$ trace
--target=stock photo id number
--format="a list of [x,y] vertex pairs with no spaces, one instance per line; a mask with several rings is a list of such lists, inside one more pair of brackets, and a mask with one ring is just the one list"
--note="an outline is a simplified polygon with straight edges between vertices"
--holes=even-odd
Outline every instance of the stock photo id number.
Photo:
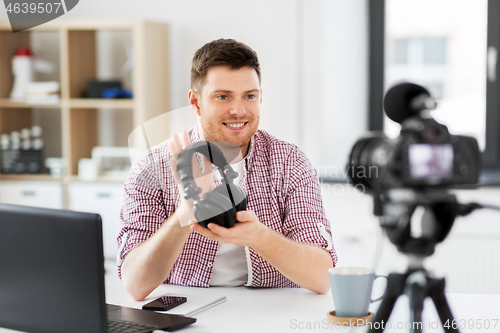
[[5,7],[11,26],[13,32],[16,33],[48,22],[65,14],[76,6],[79,0],[4,0]]

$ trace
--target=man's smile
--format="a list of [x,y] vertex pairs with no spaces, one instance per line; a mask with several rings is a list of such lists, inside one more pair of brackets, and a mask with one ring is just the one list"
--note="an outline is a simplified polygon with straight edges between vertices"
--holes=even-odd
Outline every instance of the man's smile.
[[248,122],[248,121],[244,122],[225,122],[222,124],[226,125],[224,126],[230,130],[241,130],[245,128]]

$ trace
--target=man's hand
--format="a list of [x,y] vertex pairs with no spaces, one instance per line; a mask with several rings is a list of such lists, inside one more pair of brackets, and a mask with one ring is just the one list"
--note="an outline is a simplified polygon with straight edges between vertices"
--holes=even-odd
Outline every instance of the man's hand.
[[[179,221],[182,227],[188,225],[188,222],[195,219],[193,212],[193,199],[188,200],[184,199],[184,191],[183,186],[177,172],[177,158],[181,151],[191,144],[190,136],[184,128],[182,132],[183,141],[181,141],[177,133],[172,134],[170,142],[170,149],[172,154],[172,158],[170,161],[170,166],[174,177],[178,184],[180,196],[181,196],[181,203],[177,210]],[[200,196],[211,191],[213,186],[213,180],[211,162],[204,156],[202,156],[202,164],[203,170],[201,170],[193,155],[192,166],[193,164],[193,178],[198,186],[202,189]]]
[[191,229],[199,233],[212,240],[221,241],[227,243],[231,243],[249,247],[253,249],[286,277],[295,283],[303,287],[322,294],[328,292],[329,288],[329,283],[327,271],[333,266],[332,258],[327,251],[317,246],[306,243],[299,243],[285,237],[261,223],[253,211],[247,210],[237,212],[236,217],[238,222],[231,228],[222,227],[213,223],[208,223],[208,229],[203,227],[195,222],[194,220],[190,221]]
[[198,224],[193,220],[190,221],[191,229],[199,233],[212,240],[221,241],[225,243],[228,243],[251,247],[255,249],[263,242],[265,242],[265,236],[270,229],[261,223],[254,212],[250,210],[240,211],[236,213],[236,218],[238,222],[231,228],[226,228],[213,223],[208,224],[208,229]]

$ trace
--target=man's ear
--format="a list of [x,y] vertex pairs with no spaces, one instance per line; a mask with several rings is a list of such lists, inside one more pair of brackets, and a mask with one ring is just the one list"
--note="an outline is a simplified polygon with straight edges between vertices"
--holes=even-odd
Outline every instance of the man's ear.
[[200,108],[200,102],[199,95],[197,91],[191,89],[190,91],[189,89],[188,95],[189,103],[191,107],[197,114],[199,116],[201,115]]
[[260,105],[262,102],[262,89],[260,89]]

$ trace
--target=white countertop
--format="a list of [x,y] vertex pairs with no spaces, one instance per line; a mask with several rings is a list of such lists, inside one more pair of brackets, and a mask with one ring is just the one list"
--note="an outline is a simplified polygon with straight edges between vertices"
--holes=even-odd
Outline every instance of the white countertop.
[[[150,301],[164,294],[187,296],[188,302],[168,311],[168,313],[182,314],[222,296],[227,296],[227,301],[203,312],[193,315],[197,322],[178,331],[187,333],[244,332],[326,332],[330,331],[349,332],[364,332],[367,328],[359,327],[336,328],[329,323],[326,316],[328,312],[334,310],[333,301],[330,292],[324,295],[320,295],[305,289],[286,289],[235,287],[229,288],[221,287],[199,288],[170,285],[160,285],[144,302],[137,302],[128,296],[118,278],[114,262],[106,262],[106,299],[108,303],[138,308]],[[451,294],[447,294],[448,302],[459,325],[466,326],[459,332],[500,332],[500,295]],[[409,325],[409,308],[407,296],[402,296],[398,301],[389,321],[393,325],[392,329],[386,328],[385,332],[409,332],[404,327]],[[423,314],[423,332],[444,332],[432,301],[428,298],[425,302]],[[371,304],[370,310],[375,312],[381,302]],[[14,331],[0,328],[1,333]],[[489,330],[484,326],[489,325]]]

